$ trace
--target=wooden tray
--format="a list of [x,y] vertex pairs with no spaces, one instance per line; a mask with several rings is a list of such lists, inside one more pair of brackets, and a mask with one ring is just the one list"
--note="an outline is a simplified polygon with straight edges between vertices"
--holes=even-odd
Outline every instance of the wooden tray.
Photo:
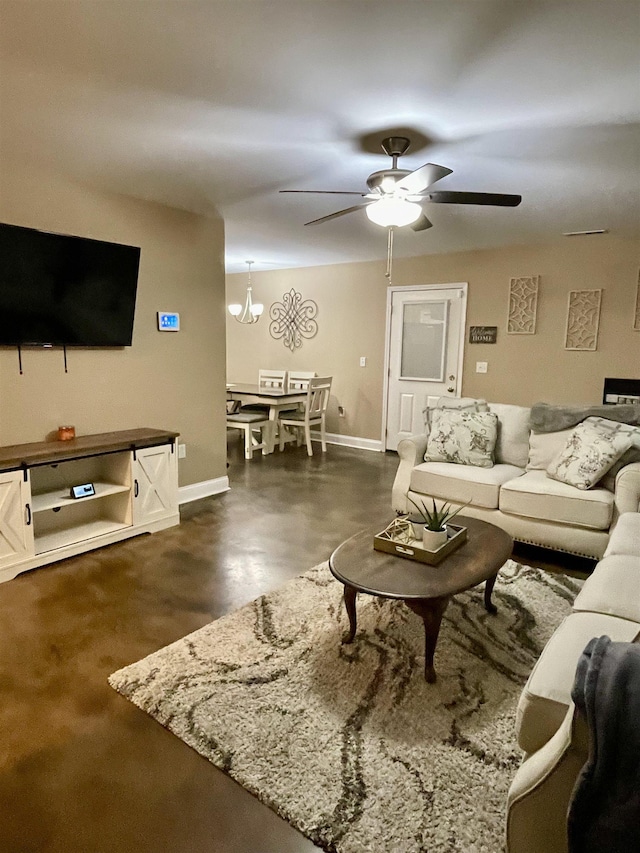
[[413,539],[406,543],[400,542],[391,538],[386,530],[374,536],[373,545],[374,549],[425,564],[436,565],[465,542],[467,538],[467,528],[451,524],[446,526],[449,538],[442,546],[434,551],[426,550],[419,540]]

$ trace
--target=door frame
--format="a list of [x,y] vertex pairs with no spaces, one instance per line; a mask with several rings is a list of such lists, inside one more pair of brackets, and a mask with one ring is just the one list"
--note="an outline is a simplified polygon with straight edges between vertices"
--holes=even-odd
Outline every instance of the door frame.
[[425,285],[401,286],[391,286],[387,288],[385,332],[383,395],[381,439],[381,451],[386,452],[386,438],[390,365],[390,345],[392,300],[394,292],[406,292],[413,291],[417,293],[437,292],[439,290],[458,288],[462,291],[462,299],[461,324],[455,384],[455,396],[461,396],[465,340],[468,287],[468,282],[456,282]]

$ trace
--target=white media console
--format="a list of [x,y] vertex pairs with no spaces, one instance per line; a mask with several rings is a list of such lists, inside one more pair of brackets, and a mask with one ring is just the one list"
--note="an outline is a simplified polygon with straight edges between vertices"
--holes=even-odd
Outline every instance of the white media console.
[[[0,447],[0,582],[12,579],[19,573],[142,533],[155,531],[179,524],[178,493],[177,432],[150,429],[136,429],[80,437],[67,441],[55,441]],[[79,491],[83,496],[73,498],[71,488],[88,484],[94,487]]]

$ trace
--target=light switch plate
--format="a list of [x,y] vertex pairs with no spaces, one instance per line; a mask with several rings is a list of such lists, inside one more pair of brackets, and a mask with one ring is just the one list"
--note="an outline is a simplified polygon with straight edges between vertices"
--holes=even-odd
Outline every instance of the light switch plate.
[[488,363],[486,362],[482,362],[478,361],[477,363],[476,361],[476,373],[487,373],[488,367]]

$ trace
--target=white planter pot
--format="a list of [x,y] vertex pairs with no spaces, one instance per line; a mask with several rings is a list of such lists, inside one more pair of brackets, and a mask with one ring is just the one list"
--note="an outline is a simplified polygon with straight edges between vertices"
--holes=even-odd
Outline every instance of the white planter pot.
[[423,541],[423,545],[426,550],[434,551],[441,547],[447,540],[447,530],[438,531],[434,531],[424,528],[422,537]]
[[408,519],[410,523],[412,528],[412,533],[415,540],[421,541],[423,538],[424,525],[424,521],[413,521],[412,519]]

